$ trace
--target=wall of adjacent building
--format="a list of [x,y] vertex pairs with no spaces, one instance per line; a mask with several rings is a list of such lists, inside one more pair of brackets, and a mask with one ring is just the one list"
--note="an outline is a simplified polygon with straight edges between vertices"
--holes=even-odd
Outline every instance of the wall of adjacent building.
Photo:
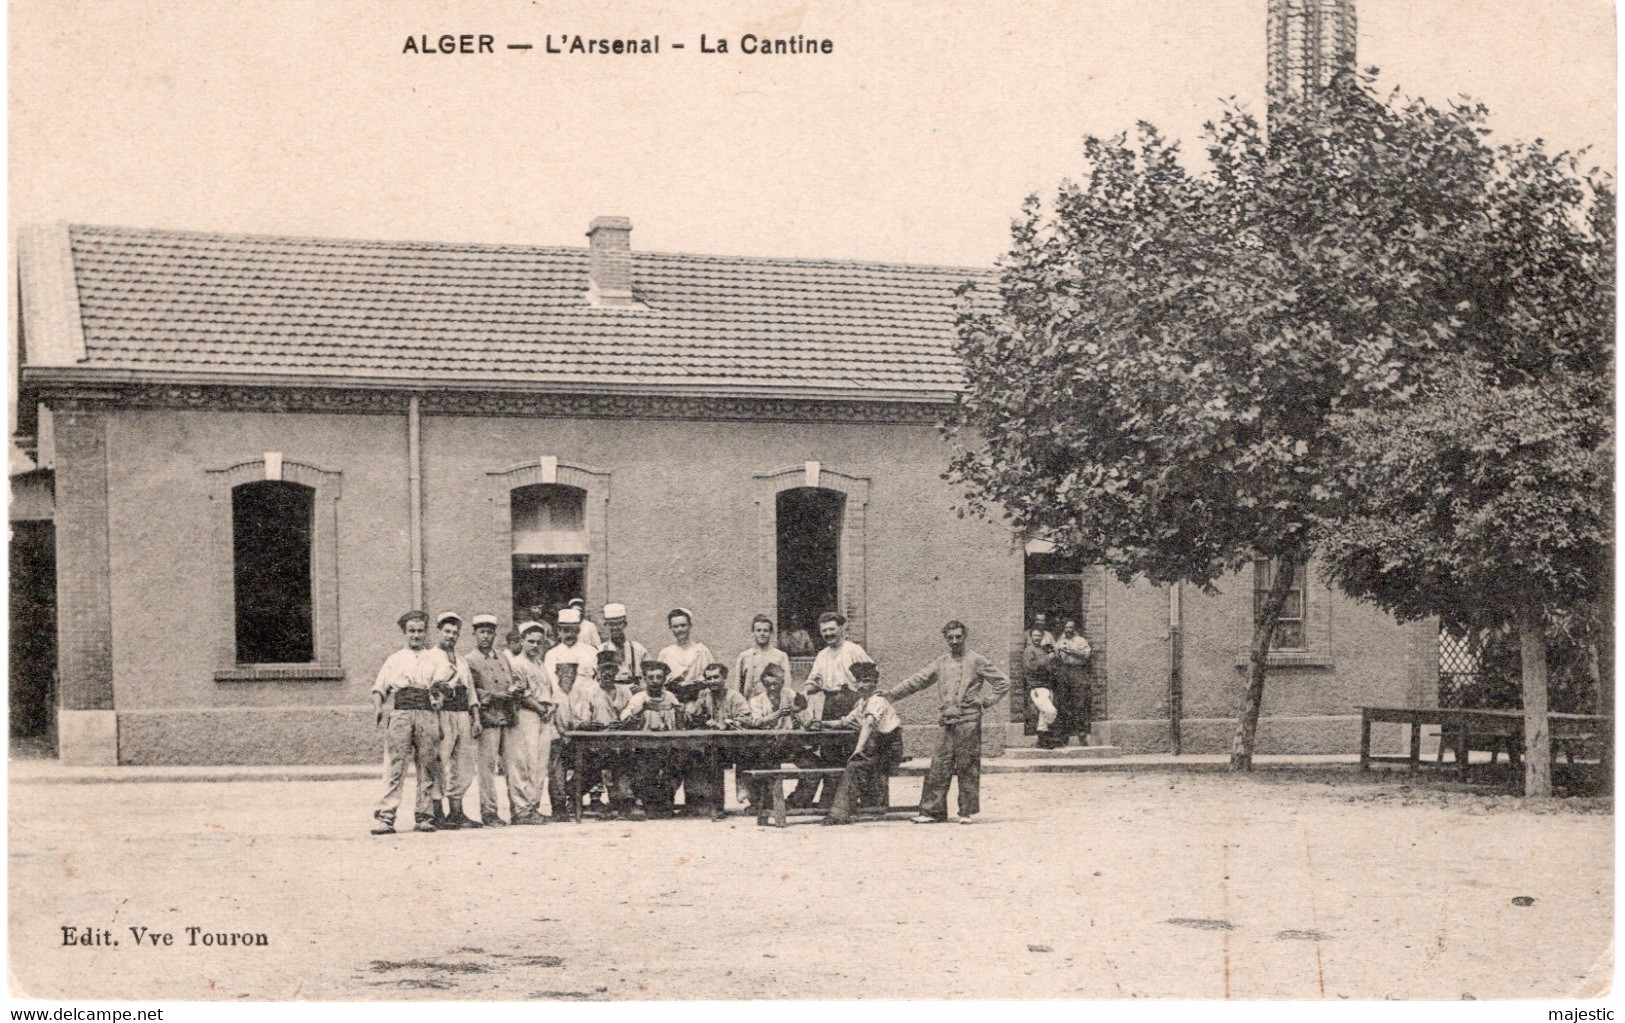
[[[1402,626],[1375,607],[1344,598],[1319,583],[1311,563],[1305,622],[1308,653],[1276,655],[1267,677],[1259,735],[1258,753],[1347,753],[1359,749],[1359,706],[1428,706],[1437,701],[1437,623],[1431,620]],[[1188,753],[1229,752],[1238,707],[1246,686],[1253,611],[1253,576],[1250,570],[1220,581],[1213,595],[1185,585],[1181,593],[1183,641],[1182,751]],[[1140,582],[1129,586],[1113,583],[1108,598],[1107,628],[1112,645],[1106,668],[1111,704],[1110,741],[1130,752],[1168,752],[1169,748],[1169,588]],[[1379,748],[1398,749],[1399,730],[1385,728],[1373,734]]]

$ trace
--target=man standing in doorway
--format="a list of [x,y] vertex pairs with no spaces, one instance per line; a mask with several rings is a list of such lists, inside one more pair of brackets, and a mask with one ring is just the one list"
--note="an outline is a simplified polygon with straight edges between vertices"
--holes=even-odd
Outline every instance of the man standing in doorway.
[[692,640],[692,614],[688,609],[679,607],[668,612],[668,624],[676,642],[662,649],[657,659],[666,664],[669,670],[666,687],[674,692],[689,685],[701,683],[704,668],[715,660],[706,645]]
[[757,614],[753,620],[751,627],[754,644],[737,656],[734,672],[741,695],[748,700],[761,693],[763,689],[761,678],[764,668],[769,664],[778,665],[785,680],[791,677],[789,657],[785,652],[774,644],[774,624],[766,614]]
[[586,609],[586,600],[580,596],[572,598],[567,606],[576,610],[580,617],[579,641],[596,651],[602,644],[598,628],[588,615]]
[[440,720],[431,695],[433,667],[426,650],[428,615],[415,609],[402,615],[397,622],[406,639],[406,647],[387,658],[379,672],[371,693],[376,722],[385,729],[386,746],[385,791],[373,814],[379,823],[371,831],[376,835],[393,834],[396,815],[401,800],[407,763],[412,762],[416,766],[415,831],[434,832],[431,810],[439,767]]
[[949,651],[914,675],[881,694],[892,703],[935,684],[939,686],[939,722],[941,729],[921,794],[920,814],[911,819],[916,823],[946,822],[949,782],[957,776],[959,823],[970,824],[979,810],[981,724],[983,711],[995,705],[1009,690],[1009,680],[988,658],[966,647],[967,629],[961,622],[952,619],[942,629]]
[[1077,733],[1083,746],[1091,743],[1093,709],[1090,660],[1093,650],[1084,635],[1078,631],[1076,621],[1068,618],[1064,623],[1062,635],[1055,640],[1055,656],[1067,704],[1063,714],[1064,722],[1060,735],[1060,745],[1066,745],[1070,734]]

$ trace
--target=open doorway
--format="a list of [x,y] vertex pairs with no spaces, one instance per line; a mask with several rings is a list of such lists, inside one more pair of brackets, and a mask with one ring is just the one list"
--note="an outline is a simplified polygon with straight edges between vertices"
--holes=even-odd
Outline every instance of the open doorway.
[[777,578],[778,624],[781,645],[791,657],[806,657],[816,653],[819,615],[839,609],[839,575],[841,531],[845,494],[831,489],[800,487],[781,491],[776,498]]
[[512,531],[512,592],[515,623],[533,618],[551,626],[558,610],[574,597],[595,598],[585,592],[588,558],[588,537],[585,521],[585,490],[558,484],[535,484],[514,489],[510,494]]
[[[1093,651],[1091,661],[1095,674],[1093,693],[1093,718],[1098,721],[1106,717],[1106,694],[1101,675],[1105,638],[1089,614],[1092,599],[1098,598],[1099,571],[1079,560],[1055,553],[1051,545],[1041,540],[1028,545],[1025,557],[1025,573],[1022,644],[1026,643],[1026,633],[1043,617],[1044,629],[1054,636],[1060,636],[1066,620],[1073,620]],[[1025,711],[1024,686],[1023,699],[1011,699],[1012,720],[1020,720]]]
[[57,671],[57,620],[54,522],[47,521],[12,521],[10,546],[9,677],[10,739],[15,746],[19,742],[43,755],[54,754]]

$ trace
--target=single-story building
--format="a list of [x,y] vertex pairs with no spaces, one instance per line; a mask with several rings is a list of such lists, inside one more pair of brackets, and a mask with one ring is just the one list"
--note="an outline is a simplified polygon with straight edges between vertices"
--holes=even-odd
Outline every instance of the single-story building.
[[[1102,693],[1099,739],[1132,750],[1166,749],[1175,706],[1187,751],[1225,749],[1251,628],[1255,578],[1245,572],[1218,597],[1117,582],[957,511],[938,425],[962,381],[953,347],[956,289],[969,280],[991,299],[998,283],[989,269],[633,252],[626,218],[594,219],[585,248],[325,240],[56,225],[24,231],[19,254],[20,445],[34,460],[29,507],[55,551],[28,572],[13,617],[13,698],[40,702],[64,762],[159,764],[370,763],[381,751],[367,696],[379,663],[401,642],[395,619],[407,607],[513,616],[574,594],[628,605],[631,635],[654,651],[667,643],[666,610],[693,608],[696,637],[727,661],[748,644],[751,617],[765,611],[788,634],[835,607],[891,680],[937,656],[945,619],[966,621],[973,646],[1018,669],[1022,626],[1033,612],[1077,616],[1093,646]],[[1437,678],[1436,632],[1336,597],[1307,574],[1266,696],[1262,751],[1355,750],[1359,703],[1431,703]],[[904,704],[914,750],[929,736],[935,714],[925,696]],[[42,629],[39,610],[54,602],[56,643],[17,647],[16,629]],[[986,729],[989,749],[1023,741],[1020,725]],[[1179,699],[1173,701],[1171,633],[1183,636]]]

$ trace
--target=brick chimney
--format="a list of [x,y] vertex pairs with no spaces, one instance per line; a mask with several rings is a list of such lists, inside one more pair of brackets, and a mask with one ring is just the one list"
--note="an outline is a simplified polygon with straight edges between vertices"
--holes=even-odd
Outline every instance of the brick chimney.
[[633,294],[632,285],[632,259],[630,245],[631,220],[624,216],[599,216],[592,221],[587,232],[589,243],[589,285],[588,300],[592,305],[629,307],[639,305]]

